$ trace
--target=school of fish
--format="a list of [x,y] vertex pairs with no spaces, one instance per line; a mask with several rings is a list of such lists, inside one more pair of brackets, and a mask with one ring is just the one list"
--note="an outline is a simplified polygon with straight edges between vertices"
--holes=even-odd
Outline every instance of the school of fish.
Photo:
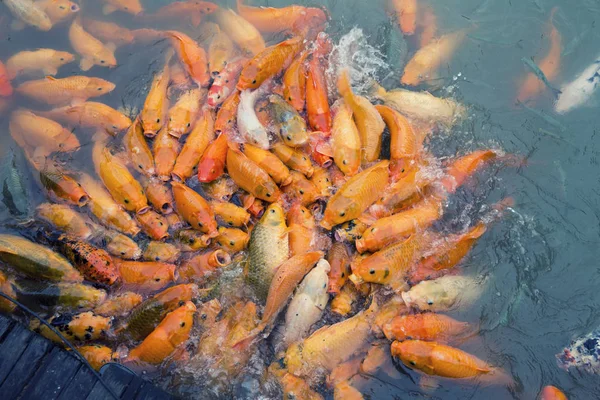
[[[370,93],[359,93],[353,86],[352,70],[341,66],[334,77],[327,75],[333,43],[327,32],[329,13],[325,8],[296,5],[280,8],[251,6],[240,0],[232,10],[207,1],[175,1],[155,10],[147,10],[143,0],[108,0],[77,2],[62,0],[4,0],[0,8],[15,30],[63,31],[71,48],[27,48],[0,60],[0,114],[7,119],[6,130],[20,149],[48,200],[32,209],[33,220],[13,233],[0,234],[0,291],[38,308],[97,370],[110,361],[147,371],[176,366],[182,383],[190,371],[203,371],[206,384],[225,387],[240,377],[263,341],[273,343],[275,355],[264,368],[264,380],[277,382],[285,399],[320,399],[332,392],[335,399],[362,399],[360,375],[391,368],[392,359],[424,381],[453,379],[467,384],[516,385],[509,371],[460,348],[478,334],[475,322],[455,320],[445,313],[471,307],[486,289],[485,281],[471,275],[461,265],[481,237],[514,205],[510,197],[492,206],[496,214],[460,231],[445,235],[434,227],[444,215],[449,197],[491,165],[513,166],[518,157],[504,154],[501,149],[480,149],[439,161],[428,150],[428,139],[463,122],[469,109],[454,98],[437,97],[422,88],[436,78],[476,26],[445,33],[438,32],[436,11],[417,0],[389,0],[387,9],[401,35],[415,39],[410,58],[396,87],[389,90],[372,81]],[[117,85],[93,75],[95,70],[120,66],[121,49],[161,41],[163,52],[146,91],[142,109],[130,115],[101,102]],[[578,106],[592,89],[579,86],[596,82],[597,67],[584,70],[581,80],[557,90],[552,86],[560,72],[561,36],[553,23],[554,9],[546,29],[550,48],[541,61],[523,60],[531,70],[519,86],[515,102],[527,104],[546,94],[558,94],[557,112],[564,113]],[[35,319],[30,328],[60,344],[60,338]],[[547,385],[538,399],[567,399],[559,389]],[[88,166],[74,165],[67,156],[91,150]],[[19,314],[14,305],[1,298],[0,311]],[[66,76],[63,66],[76,62],[80,73]],[[122,14],[123,26],[106,19],[111,13]],[[18,99],[30,100],[31,109],[20,107]]]

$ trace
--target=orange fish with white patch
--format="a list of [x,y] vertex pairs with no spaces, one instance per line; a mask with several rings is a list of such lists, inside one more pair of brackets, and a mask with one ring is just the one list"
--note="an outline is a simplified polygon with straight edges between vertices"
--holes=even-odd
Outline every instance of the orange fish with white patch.
[[139,362],[154,365],[158,365],[175,352],[177,348],[184,344],[188,340],[193,324],[194,315],[196,311],[196,307],[191,301],[187,301],[184,305],[167,314],[163,321],[159,324],[153,332],[148,335],[140,345],[130,351],[129,355],[126,360],[135,363]]
[[236,89],[236,85],[243,67],[246,62],[245,58],[240,58],[229,63],[216,75],[208,93],[208,97],[207,104],[211,107],[215,107],[224,102]]
[[85,101],[90,98],[97,97],[110,93],[115,89],[115,84],[99,78],[80,76],[72,76],[64,78],[58,79],[51,77],[46,77],[45,79],[26,81],[16,88],[17,92],[32,99],[52,105],[61,105],[77,103]]
[[[551,12],[549,24],[550,49],[544,58],[539,62],[538,66],[545,76],[548,81],[551,82],[556,79],[560,71],[561,64],[562,38],[560,33],[554,25],[553,21],[554,15],[558,8],[554,7]],[[521,84],[517,97],[517,101],[523,103],[535,98],[543,91],[546,86],[544,82],[537,77],[534,73],[530,72]]]
[[117,64],[114,54],[114,45],[105,45],[92,35],[85,31],[81,24],[80,19],[73,21],[69,30],[69,38],[71,45],[77,53],[81,56],[80,67],[82,71],[87,71],[95,65],[106,67],[115,67]]
[[185,34],[177,31],[165,31],[171,40],[171,44],[175,49],[180,61],[194,82],[200,87],[208,87],[210,80],[210,75],[208,71],[208,61],[206,52],[197,42]]

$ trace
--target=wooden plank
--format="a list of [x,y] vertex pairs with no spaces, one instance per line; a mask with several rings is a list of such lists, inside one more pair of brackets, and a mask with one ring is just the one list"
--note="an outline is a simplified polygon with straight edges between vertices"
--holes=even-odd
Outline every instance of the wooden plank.
[[17,324],[11,331],[0,346],[0,353],[2,356],[0,359],[0,384],[2,384],[10,372],[21,356],[34,334],[26,328],[20,324]]
[[65,350],[55,347],[45,358],[45,362],[40,366],[39,373],[34,376],[20,398],[31,400],[51,400],[56,399],[64,388],[68,386],[73,377],[80,368],[81,363]]
[[[136,376],[128,370],[116,365],[109,365],[103,367],[101,370],[101,376],[103,380],[114,392],[117,396],[121,397],[130,383]],[[100,381],[95,384],[94,388],[87,398],[89,400],[102,400],[108,397],[107,391]]]
[[10,330],[15,322],[10,318],[1,314],[0,315],[0,340],[3,340]]
[[8,399],[17,398],[17,396],[27,384],[33,375],[38,369],[45,355],[50,351],[53,346],[50,341],[38,335],[33,335],[32,339],[18,361],[14,366],[5,380],[0,387],[0,393],[2,393],[2,397]]
[[[60,394],[57,400],[75,400],[82,399],[88,396],[92,390],[97,380],[96,376],[92,372],[86,365],[81,364],[80,368],[68,385]],[[107,398],[111,398],[108,395]]]
[[158,388],[147,381],[142,387],[135,398],[137,400],[172,400],[175,398],[169,394],[161,389]]

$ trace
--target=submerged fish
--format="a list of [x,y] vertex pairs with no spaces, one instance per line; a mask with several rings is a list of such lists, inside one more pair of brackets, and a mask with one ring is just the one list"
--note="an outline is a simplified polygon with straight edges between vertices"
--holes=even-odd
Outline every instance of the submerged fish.
[[525,65],[529,67],[536,76],[551,90],[555,96],[561,95],[561,91],[555,88],[548,80],[544,73],[531,58],[524,57],[520,59]]
[[21,172],[24,165],[20,151],[12,149],[2,158],[2,174],[1,178],[2,190],[2,201],[12,215],[22,217],[29,215],[31,212],[31,204],[29,194],[29,183],[27,177]]
[[588,334],[575,339],[561,352],[556,355],[559,366],[567,370],[574,368],[593,374],[600,374],[600,328],[596,328],[595,330]]
[[600,56],[598,56],[593,63],[580,73],[577,76],[573,81],[565,84],[561,87],[561,92],[555,104],[555,111],[561,115],[586,104],[594,94],[600,82]]

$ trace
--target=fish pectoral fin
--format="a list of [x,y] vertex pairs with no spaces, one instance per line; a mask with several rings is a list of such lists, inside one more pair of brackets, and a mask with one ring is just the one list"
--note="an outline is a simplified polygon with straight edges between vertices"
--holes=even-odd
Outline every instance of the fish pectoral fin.
[[108,50],[114,53],[116,51],[117,47],[117,45],[116,44],[112,42],[107,42],[105,46]]
[[14,19],[11,23],[10,28],[15,31],[19,31],[23,30],[26,26],[25,22],[22,21],[17,19]]
[[82,58],[80,62],[80,68],[82,71],[86,71],[90,70],[93,66],[94,64],[93,60],[92,60],[88,58]]
[[109,4],[105,4],[107,5],[104,5],[102,11],[104,15],[107,15],[112,13],[116,11],[117,11],[117,7],[114,6]]
[[190,18],[191,22],[194,27],[198,27],[202,21],[202,15],[199,13],[193,13]]

